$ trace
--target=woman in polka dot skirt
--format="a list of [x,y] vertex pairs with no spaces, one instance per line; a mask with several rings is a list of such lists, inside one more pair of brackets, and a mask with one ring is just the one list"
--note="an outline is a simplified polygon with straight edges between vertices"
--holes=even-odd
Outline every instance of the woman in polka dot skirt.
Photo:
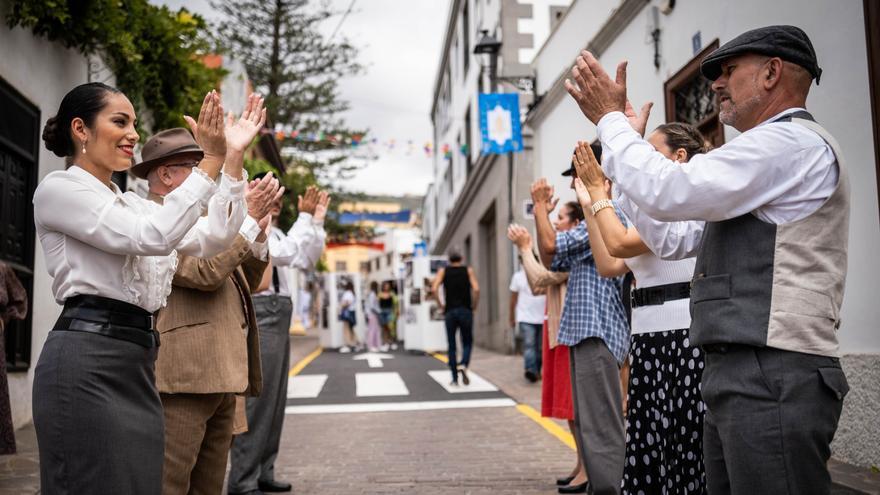
[[[592,251],[600,275],[608,277],[621,275],[631,270],[636,280],[632,295],[632,329],[626,431],[626,457],[622,483],[623,493],[635,495],[670,494],[702,494],[706,492],[702,450],[703,419],[705,410],[700,391],[700,381],[704,365],[701,349],[691,346],[688,338],[690,281],[694,272],[695,259],[665,261],[651,253],[635,229],[626,227],[617,216],[610,202],[611,185],[605,178],[588,145],[579,146],[575,162],[580,179],[575,181],[578,197],[585,209]],[[660,125],[647,140],[668,158],[684,163],[695,154],[705,152],[704,138],[693,126],[677,123]]]

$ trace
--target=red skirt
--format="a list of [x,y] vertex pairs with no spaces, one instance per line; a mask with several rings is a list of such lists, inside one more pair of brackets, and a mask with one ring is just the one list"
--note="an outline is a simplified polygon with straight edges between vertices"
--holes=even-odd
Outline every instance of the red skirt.
[[543,417],[549,417],[566,420],[573,420],[574,416],[570,370],[569,346],[559,345],[550,350],[546,319],[543,328],[542,363],[542,392],[541,413]]

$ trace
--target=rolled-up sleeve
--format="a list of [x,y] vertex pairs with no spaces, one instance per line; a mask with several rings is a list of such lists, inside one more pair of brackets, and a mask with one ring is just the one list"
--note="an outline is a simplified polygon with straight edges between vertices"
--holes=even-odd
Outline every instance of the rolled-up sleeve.
[[550,269],[553,271],[569,271],[574,264],[588,260],[592,257],[592,254],[585,222],[581,222],[578,226],[570,230],[557,233],[556,237],[555,252]]

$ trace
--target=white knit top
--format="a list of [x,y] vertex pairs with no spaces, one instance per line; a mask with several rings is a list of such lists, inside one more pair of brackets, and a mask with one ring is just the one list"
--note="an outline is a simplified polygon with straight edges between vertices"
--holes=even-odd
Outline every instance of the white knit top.
[[[681,260],[664,260],[649,252],[644,254],[625,260],[626,265],[632,271],[636,281],[633,290],[681,282],[690,282],[693,276],[695,267],[695,258],[689,258]],[[691,322],[689,307],[689,299],[668,301],[661,305],[640,306],[632,310],[632,334],[638,334],[689,328]]]

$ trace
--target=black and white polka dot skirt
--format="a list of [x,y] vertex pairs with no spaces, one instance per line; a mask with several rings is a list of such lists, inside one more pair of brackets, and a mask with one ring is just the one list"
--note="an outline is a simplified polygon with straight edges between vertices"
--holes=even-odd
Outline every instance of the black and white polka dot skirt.
[[700,391],[700,381],[704,366],[703,355],[699,348],[690,346],[687,329],[677,330],[633,335],[630,358],[630,375],[626,432],[626,461],[623,480],[623,494],[635,495],[674,494],[705,494],[706,488],[702,449],[703,420],[705,408]]

